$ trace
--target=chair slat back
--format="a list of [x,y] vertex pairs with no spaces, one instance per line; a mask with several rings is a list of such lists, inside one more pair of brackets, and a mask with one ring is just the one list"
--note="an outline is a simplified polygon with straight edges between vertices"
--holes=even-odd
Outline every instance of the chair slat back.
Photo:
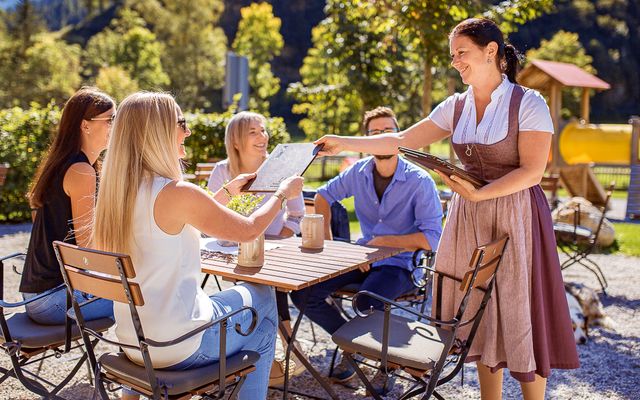
[[[113,278],[92,274],[86,272],[70,266],[64,265],[71,288],[86,293],[102,298],[121,303],[128,304],[128,299],[123,285],[121,281]],[[131,282],[129,284],[134,305],[139,306],[145,305],[140,288],[138,284]]]
[[[56,240],[53,245],[58,255],[61,266],[61,271],[66,277],[71,289],[81,291],[99,297],[123,303],[129,303],[125,283],[120,278],[118,262],[122,265],[124,274],[127,279],[135,277],[135,272],[129,256],[83,248]],[[139,284],[127,281],[134,305],[141,306],[144,302]]]
[[121,261],[126,278],[132,278],[136,277],[130,257],[126,255],[104,252],[96,250],[83,248],[63,242],[56,241],[60,254],[65,265],[71,266],[76,268],[89,270],[115,276],[119,276],[120,273],[117,264],[117,260]]
[[[502,257],[508,240],[508,235],[488,244],[475,249],[470,262],[470,270],[466,272],[462,279],[460,290],[464,292],[468,289],[470,285],[474,288],[481,286],[487,282],[494,274],[499,263]],[[477,266],[478,270],[475,281],[472,282],[473,273]]]

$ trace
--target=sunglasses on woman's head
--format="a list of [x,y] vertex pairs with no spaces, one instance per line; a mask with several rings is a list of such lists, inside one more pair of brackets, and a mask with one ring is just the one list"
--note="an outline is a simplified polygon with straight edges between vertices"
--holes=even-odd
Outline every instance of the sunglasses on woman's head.
[[107,121],[107,124],[112,126],[115,119],[116,115],[115,113],[107,117],[98,117],[90,118],[91,121]]

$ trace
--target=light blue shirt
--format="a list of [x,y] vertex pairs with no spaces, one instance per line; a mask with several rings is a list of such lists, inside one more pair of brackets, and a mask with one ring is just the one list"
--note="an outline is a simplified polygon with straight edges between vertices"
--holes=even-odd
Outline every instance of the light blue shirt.
[[[395,173],[380,202],[374,188],[373,173],[375,166],[373,156],[360,160],[318,189],[317,193],[330,203],[354,196],[355,209],[363,237],[356,242],[360,244],[366,244],[376,236],[401,235],[422,232],[433,250],[437,249],[442,231],[442,221],[443,215],[435,183],[427,172],[399,157]],[[373,266],[386,265],[397,266],[412,270],[412,252],[404,252],[390,258],[374,263]]]

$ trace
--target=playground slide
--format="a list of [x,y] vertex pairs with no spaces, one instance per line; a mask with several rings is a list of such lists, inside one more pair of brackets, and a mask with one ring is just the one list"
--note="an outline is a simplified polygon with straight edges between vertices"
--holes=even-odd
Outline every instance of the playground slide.
[[559,150],[566,163],[570,165],[584,163],[623,165],[627,166],[630,162],[631,150],[632,124],[581,124],[577,122],[571,122],[562,130],[559,140]]

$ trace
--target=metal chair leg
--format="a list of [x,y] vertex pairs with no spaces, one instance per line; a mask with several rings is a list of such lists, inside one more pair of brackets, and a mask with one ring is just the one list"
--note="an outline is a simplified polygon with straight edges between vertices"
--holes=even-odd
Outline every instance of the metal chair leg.
[[377,393],[364,373],[359,367],[353,358],[351,353],[343,352],[343,357],[346,357],[347,362],[353,367],[361,381],[362,381],[371,396],[377,400],[382,400],[382,397],[379,395]]

